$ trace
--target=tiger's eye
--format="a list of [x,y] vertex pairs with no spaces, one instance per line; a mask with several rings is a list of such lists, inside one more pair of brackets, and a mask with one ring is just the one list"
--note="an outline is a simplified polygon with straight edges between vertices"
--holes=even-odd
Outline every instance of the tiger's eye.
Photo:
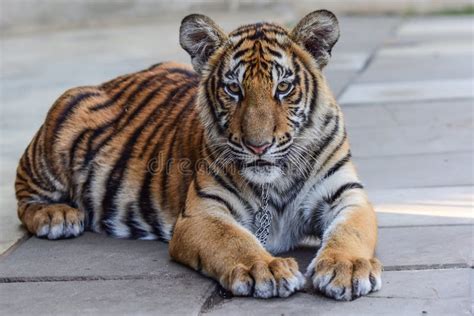
[[227,85],[228,90],[232,93],[235,94],[239,94],[240,92],[240,86],[236,83],[231,83]]
[[277,92],[280,93],[284,93],[288,91],[291,87],[291,85],[289,83],[285,82],[280,82],[277,86]]

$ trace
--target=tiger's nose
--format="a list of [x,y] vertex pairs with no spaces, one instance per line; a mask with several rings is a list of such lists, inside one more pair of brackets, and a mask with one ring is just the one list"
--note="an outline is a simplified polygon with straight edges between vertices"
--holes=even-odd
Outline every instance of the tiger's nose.
[[247,148],[252,152],[255,154],[260,155],[264,154],[271,145],[271,143],[270,142],[266,142],[258,144],[253,143],[248,141],[249,140],[244,140],[244,143]]

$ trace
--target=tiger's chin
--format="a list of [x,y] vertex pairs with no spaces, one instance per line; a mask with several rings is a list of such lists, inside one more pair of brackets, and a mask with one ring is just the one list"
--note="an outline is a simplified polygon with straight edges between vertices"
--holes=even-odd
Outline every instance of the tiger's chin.
[[244,167],[241,171],[242,176],[252,183],[259,184],[264,184],[272,182],[276,180],[282,176],[283,172],[281,168],[277,166],[271,165],[273,166],[250,166]]

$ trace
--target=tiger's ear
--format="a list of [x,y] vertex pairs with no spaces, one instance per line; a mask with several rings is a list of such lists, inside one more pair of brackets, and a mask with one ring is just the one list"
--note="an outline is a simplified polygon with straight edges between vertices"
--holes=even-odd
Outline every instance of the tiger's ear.
[[325,10],[318,10],[306,15],[291,32],[292,39],[303,46],[315,59],[320,68],[323,68],[328,62],[331,55],[331,50],[339,38],[339,25],[336,17],[332,12]]
[[194,68],[200,74],[202,69],[207,62],[209,58],[216,50],[219,46],[223,44],[227,37],[225,34],[217,24],[209,18],[203,15],[197,14],[192,14],[187,16],[182,20],[180,30],[180,45],[188,52],[191,57],[191,61]]

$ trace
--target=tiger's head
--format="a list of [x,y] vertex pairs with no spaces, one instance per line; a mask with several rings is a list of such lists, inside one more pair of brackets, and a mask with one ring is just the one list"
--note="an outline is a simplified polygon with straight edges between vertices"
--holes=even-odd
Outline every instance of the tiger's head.
[[244,177],[254,183],[265,183],[274,181],[285,174],[285,166],[291,163],[298,163],[295,159],[289,160],[291,151],[302,145],[296,140],[314,137],[314,133],[305,133],[305,131],[318,129],[318,121],[314,113],[320,102],[320,94],[329,94],[321,70],[327,64],[333,46],[339,38],[339,29],[336,17],[329,11],[321,10],[310,13],[299,22],[293,30],[289,31],[283,27],[272,23],[260,23],[243,26],[227,34],[208,17],[196,14],[190,15],[183,19],[180,30],[180,44],[190,54],[194,69],[201,75],[198,104],[203,122],[207,130],[211,145],[221,149],[220,154],[235,163]]

